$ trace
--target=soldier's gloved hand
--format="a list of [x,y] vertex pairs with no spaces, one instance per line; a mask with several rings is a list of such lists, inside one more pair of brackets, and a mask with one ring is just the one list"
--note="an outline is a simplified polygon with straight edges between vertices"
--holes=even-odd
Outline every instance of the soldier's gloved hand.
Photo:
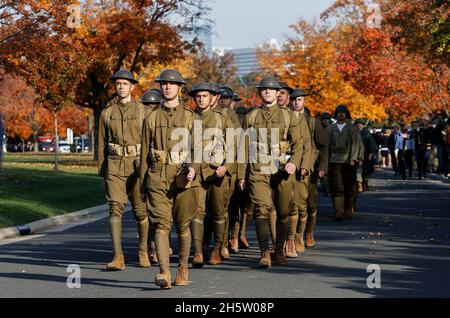
[[356,160],[352,160],[350,163],[351,166],[355,166],[357,163],[357,161]]
[[321,169],[319,172],[319,177],[322,178],[327,174],[323,171]]
[[295,164],[291,163],[287,163],[285,167],[286,172],[290,175],[294,174],[296,172],[296,168]]
[[221,178],[224,177],[227,171],[227,168],[223,166],[221,166],[216,169],[216,173],[217,177]]
[[246,183],[245,179],[240,179],[238,182],[239,189],[242,191],[244,191],[246,187]]
[[195,172],[194,168],[190,167],[189,168],[189,173],[187,175],[187,180],[191,182],[194,180],[196,172]]
[[145,193],[141,193],[140,196],[141,201],[145,203],[146,201],[146,194]]
[[363,165],[363,161],[361,160],[358,162],[360,167],[361,166]]

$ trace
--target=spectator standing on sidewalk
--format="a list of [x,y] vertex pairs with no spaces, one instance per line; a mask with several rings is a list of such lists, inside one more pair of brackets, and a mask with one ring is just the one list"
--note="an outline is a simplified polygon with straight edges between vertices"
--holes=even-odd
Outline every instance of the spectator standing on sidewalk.
[[398,161],[396,155],[395,148],[396,150],[396,144],[399,133],[398,126],[394,126],[391,134],[389,137],[388,143],[388,147],[391,159],[392,167],[394,171],[396,176],[399,175]]
[[403,180],[406,180],[406,169],[408,169],[409,174],[409,178],[412,178],[413,163],[412,160],[414,153],[414,146],[415,148],[414,140],[407,127],[405,126],[401,128],[401,132],[397,137],[397,141],[395,147],[395,152],[397,156],[398,160],[399,168],[399,173]]

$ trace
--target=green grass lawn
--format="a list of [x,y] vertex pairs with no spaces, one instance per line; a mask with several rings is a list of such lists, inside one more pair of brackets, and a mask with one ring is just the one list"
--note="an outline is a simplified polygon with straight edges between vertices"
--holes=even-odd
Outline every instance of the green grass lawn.
[[53,154],[5,154],[3,159],[2,170],[0,176],[0,228],[19,225],[45,218],[71,212],[105,203],[105,198],[103,190],[103,180],[97,174],[96,164],[92,159],[92,155],[60,155],[60,169],[57,173],[53,171]]

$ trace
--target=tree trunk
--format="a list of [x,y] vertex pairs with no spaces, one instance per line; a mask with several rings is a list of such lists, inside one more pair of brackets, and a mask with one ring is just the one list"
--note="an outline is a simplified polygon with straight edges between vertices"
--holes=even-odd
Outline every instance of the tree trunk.
[[59,170],[58,165],[58,161],[59,143],[58,124],[58,112],[56,111],[54,111],[54,117],[55,135],[55,158],[54,167],[54,171],[58,171]]
[[31,116],[31,125],[33,132],[33,138],[34,152],[38,152],[39,150],[38,136],[39,132],[39,128],[36,122],[35,116],[36,112],[36,106],[37,105],[33,104],[33,110]]

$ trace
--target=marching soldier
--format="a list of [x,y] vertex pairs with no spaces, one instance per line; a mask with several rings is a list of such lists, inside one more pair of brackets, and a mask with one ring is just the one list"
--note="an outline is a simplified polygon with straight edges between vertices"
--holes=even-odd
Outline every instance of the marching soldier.
[[[321,124],[325,131],[328,139],[329,139],[330,135],[331,127],[331,115],[327,112],[323,112],[321,116]],[[321,187],[324,196],[328,196],[329,190],[329,182],[328,180],[329,178],[327,173],[320,181]]]
[[334,112],[334,118],[338,121],[331,126],[329,149],[329,176],[330,186],[335,214],[335,220],[352,219],[356,188],[356,171],[359,164],[361,148],[362,141],[359,132],[351,123],[351,115],[346,105],[339,105]]
[[231,107],[229,107],[235,111],[240,107],[239,104],[240,101],[242,101],[241,97],[238,94],[234,93],[233,98],[233,103]]
[[358,168],[357,192],[361,192],[368,191],[369,188],[368,183],[370,175],[374,172],[374,168],[372,160],[373,156],[378,149],[378,147],[374,139],[370,133],[368,128],[365,127],[366,124],[363,118],[359,118],[355,120],[355,125],[360,133],[363,144],[361,147],[361,151],[360,155],[363,159],[363,163],[361,167]]
[[[292,111],[289,107],[290,103],[290,94],[294,91],[286,82],[279,82],[281,88],[278,92],[277,101],[278,105],[283,109],[287,111]],[[276,241],[275,243],[276,237],[276,211],[274,206],[270,213],[269,223],[272,243],[273,250],[275,249]],[[291,214],[298,214],[295,209],[290,212],[290,223],[291,221]]]
[[[151,89],[146,91],[141,98],[141,103],[148,107],[151,112],[161,106],[162,100],[161,91],[157,89]],[[155,235],[155,227],[150,224],[149,232],[148,236],[149,256],[150,264],[154,265],[158,264],[156,252],[156,246],[154,241]]]
[[[235,129],[241,128],[241,124],[237,115],[234,110],[229,107],[233,104],[234,92],[230,87],[226,86],[222,86],[220,89],[220,105],[213,107],[215,109],[219,111],[227,118],[231,120]],[[228,248],[229,234],[230,216],[232,219],[236,219],[236,213],[238,213],[234,202],[231,203],[228,208],[228,213],[226,217],[226,225],[222,248],[221,249],[221,255],[223,259],[228,260],[230,256]],[[236,188],[238,169],[245,169],[245,167],[235,162],[230,168],[231,170],[229,171],[231,175],[229,196],[228,203],[235,192],[236,191],[240,191]],[[233,250],[235,250],[235,245],[233,245]]]
[[[277,224],[275,254],[276,263],[282,265],[286,264],[284,249],[288,228],[288,214],[292,210],[294,185],[294,176],[303,156],[303,137],[300,133],[299,126],[304,117],[297,118],[293,113],[282,109],[277,102],[277,95],[280,88],[279,81],[272,77],[267,77],[262,79],[257,87],[263,106],[256,108],[246,115],[244,122],[244,129],[250,129],[249,134],[250,140],[248,144],[249,176],[248,182],[250,195],[255,211],[257,236],[261,252],[259,263],[259,268],[267,268],[271,266],[271,258],[269,248],[269,239],[270,235],[269,224],[270,209],[275,205],[277,216]],[[279,140],[272,142],[272,133],[278,133]],[[242,180],[239,185],[242,189],[246,184]]]
[[162,102],[162,98],[161,93],[159,90],[153,89],[149,89],[151,90],[146,91],[141,98],[141,103],[148,107],[149,107],[150,111],[160,107]]
[[[199,207],[195,216],[191,224],[193,241],[195,253],[193,263],[193,268],[201,268],[204,264],[202,252],[202,247],[205,213],[211,214],[212,224],[212,228],[214,235],[214,247],[209,264],[214,265],[221,264],[221,249],[224,237],[228,204],[231,174],[229,172],[233,163],[226,163],[226,145],[225,141],[226,129],[234,129],[233,125],[229,119],[223,115],[221,110],[217,108],[211,109],[211,103],[212,97],[216,92],[209,83],[197,83],[193,87],[189,95],[194,98],[197,107],[196,112],[202,121],[202,135],[206,135],[203,141],[203,158],[198,175],[200,183],[198,190]],[[208,140],[207,135],[213,133],[212,140]]]
[[171,281],[169,251],[169,237],[173,223],[175,223],[178,239],[179,264],[177,270],[174,284],[180,286],[188,286],[188,262],[191,240],[190,224],[196,211],[198,182],[196,176],[199,166],[193,162],[193,149],[188,136],[192,136],[194,121],[197,117],[195,113],[186,106],[180,103],[179,95],[185,82],[179,72],[173,69],[165,69],[155,81],[160,84],[164,100],[162,106],[149,114],[144,121],[141,156],[140,177],[142,181],[141,197],[147,199],[150,221],[156,227],[155,239],[157,254],[160,270],[155,279],[155,284],[162,289],[171,289]]
[[[311,116],[309,110],[305,107],[306,97],[309,95],[300,89],[295,89],[291,96],[293,100],[293,108],[297,113],[304,114],[306,121],[308,132],[310,136],[309,166],[308,175],[301,180],[309,183],[306,184],[307,189],[306,204],[304,202],[305,195],[300,192],[299,197],[302,201],[300,205],[298,224],[296,228],[295,241],[295,245],[291,240],[286,244],[287,256],[295,257],[297,253],[305,252],[305,247],[315,247],[314,232],[317,219],[318,180],[326,175],[328,168],[328,136],[326,132],[323,128],[319,120]],[[299,191],[304,190],[305,186],[304,182],[300,182]],[[306,243],[305,240],[305,233],[306,235]]]
[[233,90],[230,87],[226,86],[221,86],[220,89],[220,106],[222,106],[222,108],[229,109],[231,108],[233,102],[234,94]]
[[[230,199],[229,206],[230,223],[232,226],[232,238],[230,242],[230,250],[234,253],[238,253],[240,249],[247,249],[250,247],[246,237],[247,214],[253,214],[253,207],[249,195],[248,188],[242,190],[237,186]],[[241,128],[242,127],[245,117],[251,110],[245,106],[240,106],[235,111],[238,117]],[[245,173],[245,169],[241,170]],[[248,175],[244,177],[247,179]]]
[[146,115],[146,108],[140,103],[132,100],[131,93],[138,82],[134,77],[132,73],[126,70],[120,70],[111,78],[114,82],[118,98],[114,99],[102,112],[100,119],[98,141],[98,160],[99,174],[104,177],[106,198],[109,206],[109,216],[110,230],[114,251],[114,259],[107,266],[107,270],[125,270],[125,262],[121,243],[122,219],[125,205],[129,199],[132,205],[132,210],[137,223],[139,236],[139,263],[141,267],[150,267],[147,251],[147,241],[149,225],[145,204],[140,199],[140,195],[138,175],[139,159],[141,148],[141,134],[143,122]]
[[312,135],[309,128],[304,106],[307,94],[302,90],[298,88],[293,90],[290,96],[292,103],[292,108],[295,116],[302,119],[299,128],[300,133],[303,137],[303,155],[301,159],[302,167],[304,169],[298,169],[295,174],[294,201],[293,209],[290,213],[289,220],[288,239],[286,243],[286,256],[289,258],[297,258],[297,253],[301,253],[305,251],[304,242],[303,238],[308,215],[307,212],[307,203],[309,183],[309,178],[311,173],[312,147]]
[[323,112],[321,118],[321,124],[324,129],[326,129],[331,126],[331,115],[327,112]]

